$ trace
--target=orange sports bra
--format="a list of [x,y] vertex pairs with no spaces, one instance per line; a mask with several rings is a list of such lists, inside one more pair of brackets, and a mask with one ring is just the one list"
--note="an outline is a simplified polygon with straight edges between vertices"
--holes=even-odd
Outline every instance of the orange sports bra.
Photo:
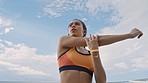
[[75,70],[87,72],[90,76],[92,76],[94,71],[92,57],[91,58],[90,54],[84,54],[77,51],[76,47],[72,48],[71,48],[64,53],[59,57],[58,58],[59,71],[61,72],[65,70]]

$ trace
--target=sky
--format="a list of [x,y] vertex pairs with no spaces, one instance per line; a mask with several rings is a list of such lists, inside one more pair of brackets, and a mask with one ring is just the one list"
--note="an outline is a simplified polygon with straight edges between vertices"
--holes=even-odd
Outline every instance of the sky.
[[144,34],[140,39],[135,38],[133,39],[129,39],[109,45],[100,47],[99,46],[102,63],[106,72],[107,76],[107,81],[113,81],[132,80],[142,78],[148,78],[148,65],[147,67],[148,61],[148,51],[146,50],[148,46],[146,42],[148,42],[148,27],[147,29],[148,23],[148,0],[0,0],[0,81],[4,80],[9,81],[15,80],[20,81],[30,80],[31,81],[54,81],[59,82],[59,77],[57,61],[57,51],[58,41],[61,36],[68,34],[68,26],[72,19],[79,19],[83,21],[86,25],[88,29],[87,37],[89,34],[110,35],[116,35],[129,33],[133,28],[137,28],[141,30]]

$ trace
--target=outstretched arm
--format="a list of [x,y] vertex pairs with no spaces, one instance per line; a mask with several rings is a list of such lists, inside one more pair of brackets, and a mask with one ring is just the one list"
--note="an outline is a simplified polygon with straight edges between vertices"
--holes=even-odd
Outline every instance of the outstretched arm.
[[98,44],[101,46],[107,45],[120,41],[125,40],[130,38],[130,35],[128,34],[122,34],[118,35],[105,35],[99,36],[99,41],[97,42],[101,42]]
[[[99,41],[99,46],[107,45],[110,44],[120,41],[127,39],[135,38],[136,37],[140,38],[143,34],[140,30],[136,29],[133,29],[130,33],[118,35],[105,35],[99,36],[98,43]],[[83,37],[78,37],[68,36],[65,36],[61,37],[59,44],[60,46],[65,47],[69,47],[67,48],[74,47],[86,46],[86,43]],[[88,38],[89,37],[85,38],[88,39]]]
[[132,29],[132,31],[130,33],[118,35],[109,35],[99,36],[99,41],[98,41],[100,46],[111,44],[113,43],[127,39],[135,38],[136,37],[140,38],[143,34],[141,31],[135,28],[136,29]]

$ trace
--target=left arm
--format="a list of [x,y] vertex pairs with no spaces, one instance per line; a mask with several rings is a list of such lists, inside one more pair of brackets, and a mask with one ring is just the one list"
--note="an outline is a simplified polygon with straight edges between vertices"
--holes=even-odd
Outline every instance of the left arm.
[[131,39],[136,37],[140,38],[143,34],[141,31],[135,28],[136,29],[132,29],[130,33],[117,35],[107,35],[99,36],[98,42],[99,44],[99,46],[107,45],[117,42],[128,39]]
[[112,44],[120,41],[125,40],[130,38],[130,35],[128,34],[123,34],[119,35],[107,35],[99,36],[99,38],[98,43],[99,41],[99,46],[102,46]]

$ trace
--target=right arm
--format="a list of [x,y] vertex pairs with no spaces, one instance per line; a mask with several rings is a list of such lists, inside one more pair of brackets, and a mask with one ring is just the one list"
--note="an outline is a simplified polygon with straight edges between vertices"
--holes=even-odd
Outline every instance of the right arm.
[[[94,74],[96,82],[97,83],[106,83],[106,74],[102,64],[101,59],[99,53],[100,52],[95,52],[97,53],[91,53],[92,57],[93,57],[94,69]],[[96,56],[97,56],[97,57],[96,58]]]
[[79,37],[67,36],[62,36],[60,39],[59,44],[63,47],[68,48],[75,47],[86,46],[86,43],[83,37]]
[[91,38],[91,35],[89,39],[85,39],[86,42],[88,47],[89,48],[91,52],[90,51],[93,60],[94,68],[94,74],[96,82],[97,83],[106,83],[106,75],[104,69],[102,65],[101,58],[100,58],[98,46],[99,46],[98,39],[97,37],[93,36]]

